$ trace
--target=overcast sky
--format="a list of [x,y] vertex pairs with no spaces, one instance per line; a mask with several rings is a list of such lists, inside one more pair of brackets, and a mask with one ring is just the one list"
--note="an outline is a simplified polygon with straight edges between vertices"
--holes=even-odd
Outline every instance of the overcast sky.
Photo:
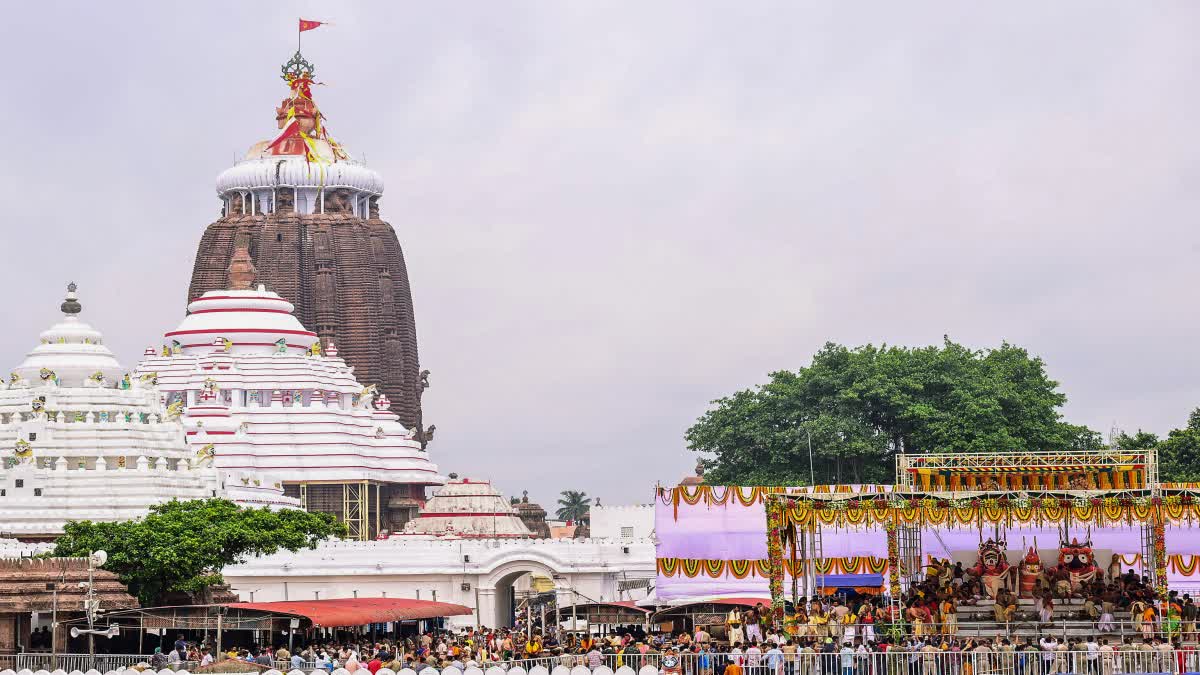
[[274,134],[273,107],[285,93],[278,67],[294,52],[297,15],[335,23],[305,35],[305,51],[325,85],[316,91],[333,135],[386,177],[382,210],[403,243],[414,290],[422,366],[433,371],[424,417],[439,428],[431,452],[444,471],[494,479],[509,495],[525,490],[549,508],[560,489],[580,489],[609,503],[648,502],[654,481],[677,482],[695,464],[682,435],[710,400],[762,381],[770,370],[804,366],[824,341],[925,345],[949,336],[976,348],[1012,341],[1043,357],[1070,400],[1066,418],[1106,432],[1113,424],[1162,432],[1180,425],[1200,402],[1197,301],[1200,181],[1200,4],[1160,2],[688,2],[262,3],[23,3],[7,6],[0,28],[6,201],[0,282],[6,308],[0,355],[14,366],[55,318],[65,282],[78,281],[85,314],[128,366],[182,318],[195,246],[218,210],[213,178],[251,145]]

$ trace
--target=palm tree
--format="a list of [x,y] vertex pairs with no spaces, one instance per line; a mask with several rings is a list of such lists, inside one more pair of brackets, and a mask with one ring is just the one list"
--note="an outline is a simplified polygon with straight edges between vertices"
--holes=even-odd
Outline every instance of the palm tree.
[[585,492],[570,490],[564,490],[558,500],[559,507],[556,512],[556,516],[560,520],[587,521],[589,517],[590,506],[593,499],[587,497]]

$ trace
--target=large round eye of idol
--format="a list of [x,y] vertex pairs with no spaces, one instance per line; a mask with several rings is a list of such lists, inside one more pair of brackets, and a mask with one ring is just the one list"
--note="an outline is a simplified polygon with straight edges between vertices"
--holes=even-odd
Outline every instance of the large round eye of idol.
[[1073,562],[1074,558],[1074,554],[1065,554],[1064,557],[1064,563],[1069,563]]
[[1077,557],[1079,563],[1084,565],[1088,564],[1088,554],[1084,553],[1080,553]]

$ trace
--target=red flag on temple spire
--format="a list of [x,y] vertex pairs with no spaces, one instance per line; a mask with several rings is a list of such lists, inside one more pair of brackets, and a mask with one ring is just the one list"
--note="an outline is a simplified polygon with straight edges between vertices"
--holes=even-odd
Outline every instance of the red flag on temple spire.
[[306,20],[301,18],[299,21],[299,32],[302,32],[315,29],[324,24],[325,22]]

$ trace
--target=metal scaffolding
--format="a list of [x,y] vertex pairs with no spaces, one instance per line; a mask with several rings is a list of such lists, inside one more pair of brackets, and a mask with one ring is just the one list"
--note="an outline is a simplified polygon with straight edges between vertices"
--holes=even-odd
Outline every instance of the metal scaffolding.
[[343,483],[343,521],[348,528],[348,539],[359,540],[366,540],[370,539],[369,516],[369,506],[370,496],[369,485],[367,481],[355,483]]
[[896,455],[896,486],[910,490],[923,490],[915,478],[923,473],[943,473],[964,475],[1062,473],[1090,473],[1137,470],[1145,475],[1140,483],[1147,489],[1155,489],[1159,484],[1157,454],[1155,450],[1125,450],[1117,448],[1092,451],[1081,450],[980,453],[900,454]]

